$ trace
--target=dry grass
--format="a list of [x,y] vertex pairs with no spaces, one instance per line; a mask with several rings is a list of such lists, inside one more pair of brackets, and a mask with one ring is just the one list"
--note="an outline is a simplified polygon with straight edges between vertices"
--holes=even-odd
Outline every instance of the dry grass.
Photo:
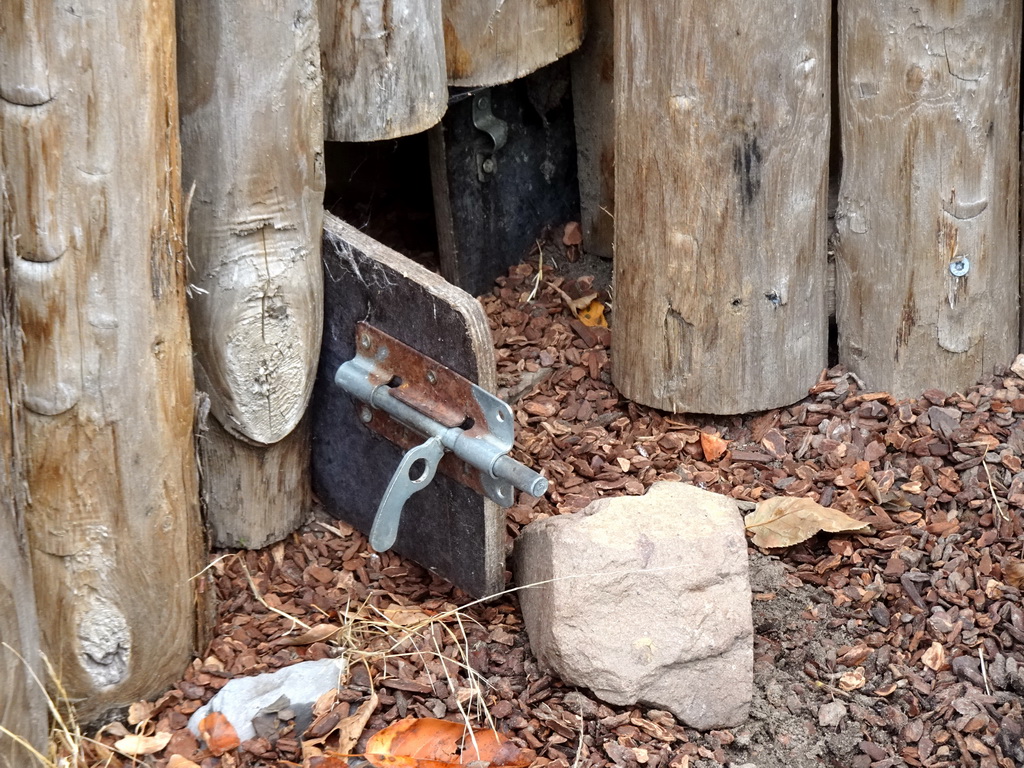
[[[112,763],[114,756],[106,746],[85,736],[72,708],[57,703],[68,701],[67,693],[59,677],[45,654],[40,654],[48,678],[51,684],[49,689],[24,658],[10,645],[3,643],[2,648],[16,655],[28,671],[31,681],[43,691],[50,717],[51,725],[45,755],[19,735],[0,725],[0,733],[18,743],[42,768],[108,768]],[[51,690],[55,693],[56,699],[50,694]]]

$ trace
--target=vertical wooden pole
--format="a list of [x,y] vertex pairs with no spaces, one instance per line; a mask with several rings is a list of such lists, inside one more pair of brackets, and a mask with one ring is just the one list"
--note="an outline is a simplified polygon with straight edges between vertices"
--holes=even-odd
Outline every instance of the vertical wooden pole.
[[803,397],[826,362],[827,328],[824,295],[826,252],[830,2],[771,0],[709,4],[686,0],[657,4],[636,0],[618,0],[615,7],[615,102],[616,128],[615,313],[613,325],[614,380],[624,396],[671,411],[737,413],[782,406]]
[[571,57],[572,71],[572,91],[574,111],[583,244],[586,251],[608,258],[612,256],[614,224],[614,141],[614,45],[613,0],[587,0],[587,34],[579,50]]
[[[192,429],[194,396],[184,290],[185,284],[172,0],[99,0],[87,10],[51,5],[38,18],[46,45],[45,83],[50,99],[25,105],[0,99],[0,162],[7,172],[11,230],[17,240],[9,269],[24,338],[25,467],[30,497],[27,524],[43,646],[84,722],[111,708],[158,693],[177,678],[193,653],[202,547]],[[17,36],[0,40],[0,49],[29,43]]]
[[441,10],[441,0],[393,0],[383,3],[378,0],[331,0],[320,3],[321,46],[323,51],[325,138],[332,141],[371,141],[389,139],[421,132],[436,124],[446,110],[448,98]]
[[[22,378],[21,329],[9,280],[9,263],[15,251],[14,233],[7,225],[4,171],[0,165],[0,692],[0,726],[26,742],[33,749],[44,751],[47,732],[47,714],[39,652],[40,643],[28,548],[24,525],[29,502],[22,457],[25,437],[20,392]],[[20,768],[33,762],[29,751],[21,747],[15,739],[0,734],[0,768]]]
[[916,395],[929,386],[952,391],[968,386],[995,366],[1008,364],[1017,350],[1019,105],[1022,5],[1014,0],[869,4],[840,0],[838,52],[844,165],[838,206],[837,293],[841,360],[873,386],[901,397]]
[[209,394],[212,414],[218,425],[202,436],[204,497],[211,535],[216,545],[259,547],[285,536],[299,524],[309,509],[309,449],[307,432],[294,430],[306,408],[316,371],[322,324],[322,282],[320,250],[324,189],[322,87],[319,63],[318,21],[313,0],[269,0],[256,6],[241,0],[178,0],[179,76],[185,189],[194,189],[189,216],[190,307],[198,387]]
[[585,20],[584,0],[443,0],[444,37],[449,84],[457,86],[486,86],[510,82],[538,69],[575,50],[582,40]]

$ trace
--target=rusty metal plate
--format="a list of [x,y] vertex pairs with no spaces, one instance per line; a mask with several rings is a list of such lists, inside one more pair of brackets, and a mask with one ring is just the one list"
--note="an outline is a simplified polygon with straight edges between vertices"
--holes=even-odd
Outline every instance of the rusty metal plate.
[[[391,385],[391,395],[446,427],[462,427],[469,436],[483,436],[486,432],[486,418],[473,394],[473,383],[449,368],[422,354],[408,345],[365,322],[359,322],[356,327],[356,345],[361,354],[374,357],[377,369],[382,372],[372,383],[378,385]],[[405,450],[423,442],[425,438],[383,412],[367,405],[371,418],[363,423],[369,428]],[[453,453],[447,451],[437,467],[443,474],[482,495],[486,493],[478,470],[461,460]]]

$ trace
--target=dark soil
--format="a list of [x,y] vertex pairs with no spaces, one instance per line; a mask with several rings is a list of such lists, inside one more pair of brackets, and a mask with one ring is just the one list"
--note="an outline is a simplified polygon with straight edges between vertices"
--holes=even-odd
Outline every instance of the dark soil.
[[[933,391],[906,402],[869,390],[839,367],[824,372],[805,400],[787,408],[740,418],[671,415],[624,401],[610,382],[610,333],[583,325],[568,309],[571,301],[595,291],[608,303],[607,287],[576,270],[570,278],[548,270],[564,255],[551,253],[538,283],[535,263],[515,267],[482,301],[492,322],[502,391],[516,405],[518,459],[543,470],[552,483],[545,499],[524,499],[508,513],[509,541],[531,520],[580,509],[601,495],[640,494],[658,479],[688,482],[734,497],[746,512],[759,500],[776,495],[806,496],[871,524],[872,534],[820,536],[791,549],[764,554],[751,546],[756,692],[749,721],[739,728],[702,734],[683,727],[664,711],[604,705],[586,691],[569,688],[540,669],[530,654],[514,592],[474,604],[444,582],[392,553],[374,554],[361,534],[325,517],[265,551],[229,553],[211,568],[219,600],[216,638],[173,690],[155,703],[137,705],[128,723],[110,726],[100,738],[107,745],[128,731],[173,734],[167,749],[138,760],[162,767],[176,753],[204,767],[303,764],[301,737],[284,722],[278,732],[214,758],[184,729],[186,717],[230,679],[349,650],[352,674],[332,707],[344,718],[374,691],[380,696],[366,734],[404,716],[486,719],[537,755],[532,765],[705,768],[713,766],[887,768],[894,766],[991,768],[1023,765],[1024,615],[1020,601],[1024,428],[1024,380],[1007,371],[961,394]],[[700,434],[719,433],[729,448],[716,462],[705,459]],[[332,636],[308,634],[287,617],[340,629]],[[333,748],[330,734],[306,754]]]

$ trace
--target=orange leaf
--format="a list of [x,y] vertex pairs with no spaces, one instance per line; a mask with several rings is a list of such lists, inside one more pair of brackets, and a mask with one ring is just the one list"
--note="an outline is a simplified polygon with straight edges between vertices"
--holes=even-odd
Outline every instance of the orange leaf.
[[607,321],[604,315],[605,307],[601,302],[594,300],[584,309],[578,312],[578,317],[583,324],[590,327],[608,327]]
[[201,737],[206,743],[211,753],[215,756],[219,756],[240,746],[240,740],[234,728],[225,715],[219,712],[211,712],[200,721],[198,729]]
[[175,754],[171,756],[167,764],[167,768],[201,768],[198,764],[180,755]]
[[506,766],[510,768],[525,768],[533,760],[533,754],[510,743],[506,737],[492,730],[482,729],[470,732],[464,725],[446,720],[405,718],[374,734],[367,742],[365,758],[377,768],[447,768],[480,761],[496,766]]
[[701,432],[700,437],[700,441],[706,461],[716,461],[721,458],[727,449],[728,442],[722,438],[718,433],[711,433]]
[[349,764],[347,760],[344,756],[336,755],[328,753],[322,756],[313,757],[306,761],[305,768],[349,768]]

